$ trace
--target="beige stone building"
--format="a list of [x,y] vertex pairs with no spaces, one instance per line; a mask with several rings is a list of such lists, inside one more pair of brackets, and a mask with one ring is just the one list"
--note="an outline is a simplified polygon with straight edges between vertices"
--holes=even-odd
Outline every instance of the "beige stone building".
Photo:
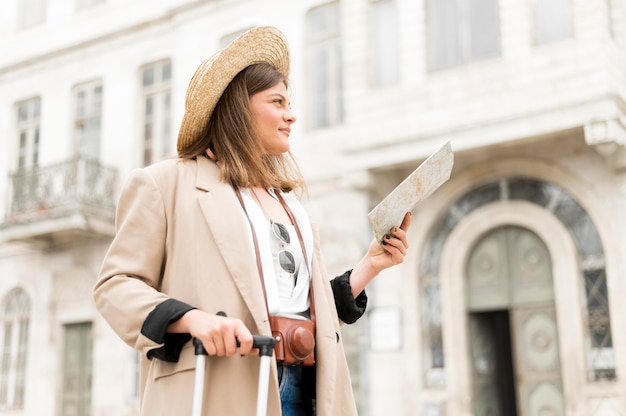
[[366,213],[434,150],[450,139],[456,160],[450,181],[414,210],[406,263],[385,272],[371,285],[368,315],[344,332],[361,415],[626,416],[626,8],[625,0],[342,0],[6,0],[0,7],[0,415],[29,416],[137,416],[137,353],[121,342],[94,310],[90,292],[114,229],[114,209],[119,187],[130,170],[172,155],[188,82],[198,63],[246,28],[271,24],[286,32],[292,51],[293,109],[299,117],[292,134],[293,148],[311,188],[305,203],[321,230],[327,264],[332,273],[341,273],[359,260],[371,237]]

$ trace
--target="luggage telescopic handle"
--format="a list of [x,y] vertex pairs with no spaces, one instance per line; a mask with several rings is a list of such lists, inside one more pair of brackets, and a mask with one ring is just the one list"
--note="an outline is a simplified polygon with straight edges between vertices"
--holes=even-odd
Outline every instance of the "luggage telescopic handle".
[[[259,335],[253,335],[253,349],[259,349],[259,356],[271,356],[277,341],[274,337]],[[207,355],[207,352],[202,343],[199,339],[193,338],[194,350],[195,355]],[[238,339],[237,341],[237,347],[241,346],[240,345]]]
[[[276,338],[269,336],[257,335],[253,335],[253,349],[259,349],[259,356],[272,356],[274,348],[277,342]],[[199,339],[193,338],[194,350],[195,355],[208,355],[208,354],[202,343]],[[228,316],[223,312],[221,311],[216,314],[223,317]],[[237,347],[241,346],[237,338],[236,343]]]

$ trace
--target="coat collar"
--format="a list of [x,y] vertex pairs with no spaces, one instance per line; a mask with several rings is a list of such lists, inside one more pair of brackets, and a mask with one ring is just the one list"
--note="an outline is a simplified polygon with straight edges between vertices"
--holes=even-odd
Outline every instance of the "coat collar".
[[198,157],[197,162],[196,188],[205,192],[199,195],[198,202],[207,224],[214,238],[230,273],[253,317],[259,330],[268,335],[270,333],[265,302],[261,283],[258,271],[252,238],[244,238],[240,236],[252,236],[249,223],[232,187],[220,180],[220,174],[219,167],[212,161],[203,157]]

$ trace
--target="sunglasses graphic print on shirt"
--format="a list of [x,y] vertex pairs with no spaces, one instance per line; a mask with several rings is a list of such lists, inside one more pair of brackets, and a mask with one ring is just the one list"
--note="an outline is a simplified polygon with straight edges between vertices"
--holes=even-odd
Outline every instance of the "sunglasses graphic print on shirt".
[[298,282],[298,276],[300,261],[301,259],[294,255],[294,248],[292,243],[293,239],[289,228],[293,228],[293,226],[287,226],[281,223],[271,221],[270,225],[273,238],[272,247],[272,254],[278,267],[275,267],[278,281],[279,290],[283,295],[289,295],[286,297],[291,297]]

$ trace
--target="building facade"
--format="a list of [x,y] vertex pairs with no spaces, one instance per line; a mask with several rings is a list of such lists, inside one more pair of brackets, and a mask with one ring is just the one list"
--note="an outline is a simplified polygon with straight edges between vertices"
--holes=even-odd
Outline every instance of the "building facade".
[[138,415],[137,353],[120,341],[96,312],[91,295],[100,264],[113,235],[116,197],[129,171],[173,155],[187,84],[198,64],[243,31],[259,25],[275,25],[288,36],[292,52],[292,101],[298,121],[292,130],[293,149],[310,187],[305,204],[320,229],[325,259],[331,275],[342,273],[360,258],[372,237],[366,214],[434,150],[450,139],[456,160],[451,179],[413,211],[409,252],[404,264],[384,272],[368,288],[370,300],[367,315],[343,333],[361,415],[626,416],[626,110],[626,2],[622,0],[348,0],[340,1],[302,0],[13,0],[0,3],[0,270],[0,415],[127,416]]

